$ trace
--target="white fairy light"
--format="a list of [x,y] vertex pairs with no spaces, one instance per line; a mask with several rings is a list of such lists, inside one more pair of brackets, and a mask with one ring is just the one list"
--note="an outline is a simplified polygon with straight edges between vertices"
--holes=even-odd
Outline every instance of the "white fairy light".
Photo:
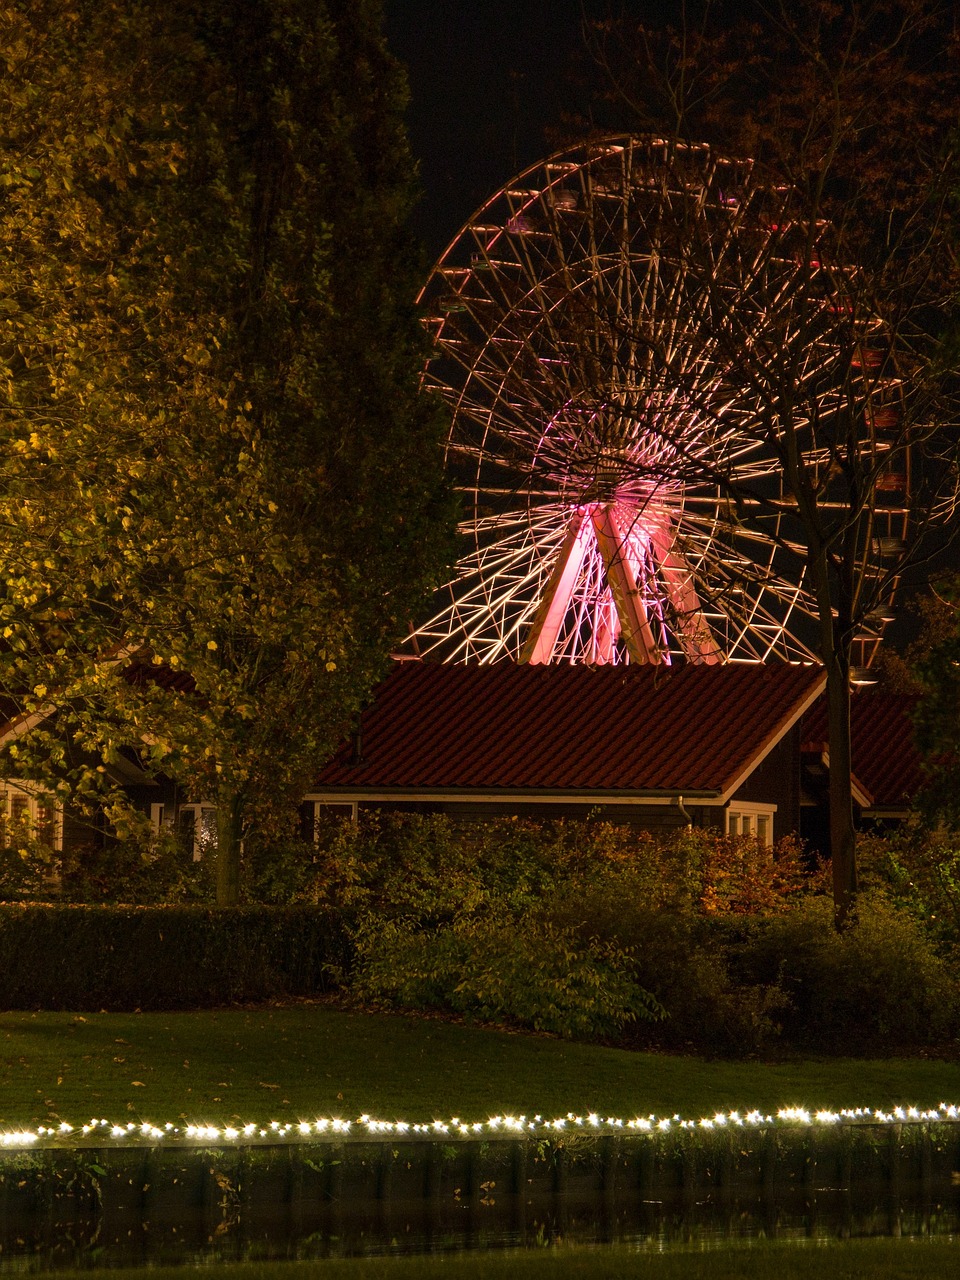
[[[369,1135],[413,1135],[420,1139],[437,1140],[453,1137],[469,1140],[491,1135],[511,1135],[521,1138],[546,1132],[560,1136],[572,1129],[587,1129],[597,1133],[670,1133],[676,1129],[713,1131],[731,1127],[813,1127],[911,1125],[960,1122],[960,1106],[943,1102],[931,1109],[897,1105],[889,1109],[862,1107],[811,1111],[803,1106],[782,1107],[774,1116],[758,1110],[719,1112],[696,1120],[676,1114],[669,1117],[637,1117],[631,1120],[590,1112],[583,1116],[572,1112],[548,1120],[538,1113],[530,1120],[524,1115],[493,1115],[485,1121],[465,1121],[455,1116],[430,1122],[388,1121],[363,1113],[356,1122]],[[280,1143],[308,1142],[352,1133],[352,1123],[339,1117],[318,1117],[314,1121],[284,1122],[273,1120],[240,1126],[193,1123],[179,1126],[167,1121],[162,1127],[148,1121],[113,1124],[104,1118],[92,1119],[78,1129],[63,1120],[56,1127],[43,1125],[0,1132],[0,1147],[9,1149],[33,1146],[71,1148],[78,1140],[99,1143],[105,1141],[133,1145],[215,1143],[234,1144],[241,1140]]]

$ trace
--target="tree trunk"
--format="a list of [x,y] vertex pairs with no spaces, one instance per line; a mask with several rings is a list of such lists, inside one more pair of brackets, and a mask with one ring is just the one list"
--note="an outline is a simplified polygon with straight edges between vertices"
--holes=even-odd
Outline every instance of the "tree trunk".
[[850,724],[850,701],[849,666],[842,655],[831,654],[827,662],[827,685],[829,764],[829,823],[835,923],[838,930],[843,929],[854,904],[858,886],[856,860],[856,837],[853,818],[852,779],[852,744]]
[[236,906],[239,901],[242,823],[242,802],[239,792],[225,785],[219,790],[217,798],[217,810],[216,905],[222,907]]
[[826,691],[828,718],[829,784],[829,827],[834,905],[834,922],[839,931],[845,927],[857,894],[856,835],[853,819],[852,777],[852,743],[850,723],[850,650],[847,638],[852,632],[847,620],[848,611],[842,604],[836,620],[833,613],[834,600],[826,554],[822,549],[809,560],[818,605],[822,658],[827,676]]

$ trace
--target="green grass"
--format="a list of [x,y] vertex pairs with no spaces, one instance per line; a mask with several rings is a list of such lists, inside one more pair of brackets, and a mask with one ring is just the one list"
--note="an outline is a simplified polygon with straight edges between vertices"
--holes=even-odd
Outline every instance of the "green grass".
[[471,1120],[506,1111],[556,1115],[591,1109],[620,1116],[681,1113],[694,1117],[720,1109],[781,1106],[932,1105],[960,1100],[960,1063],[913,1059],[871,1060],[830,1059],[775,1063],[714,1061],[630,1052],[400,1016],[343,1012],[316,1005],[274,1009],[130,1015],[108,1014],[9,1013],[0,1015],[0,1125],[32,1124],[60,1118],[79,1123],[92,1117],[221,1122],[339,1115],[350,1119],[365,1111],[386,1119],[426,1120],[455,1114]]
[[[601,1246],[593,1249],[560,1247],[537,1251],[377,1259],[326,1260],[313,1262],[261,1264],[218,1264],[216,1280],[495,1280],[500,1276],[525,1280],[618,1280],[636,1276],[648,1280],[820,1280],[954,1280],[958,1272],[960,1241],[874,1239],[836,1242],[771,1243],[748,1247],[735,1246],[708,1252],[679,1249],[663,1254],[617,1246]],[[150,1280],[194,1280],[209,1275],[210,1267],[151,1268]],[[83,1271],[87,1280],[139,1280],[143,1273],[131,1270]]]

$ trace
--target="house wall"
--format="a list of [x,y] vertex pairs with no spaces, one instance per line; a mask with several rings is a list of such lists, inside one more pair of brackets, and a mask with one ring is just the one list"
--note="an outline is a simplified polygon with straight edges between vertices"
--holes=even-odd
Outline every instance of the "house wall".
[[671,830],[686,826],[685,821],[676,807],[666,805],[566,804],[561,802],[545,803],[524,803],[520,802],[484,803],[450,801],[428,805],[413,805],[361,804],[360,809],[373,808],[423,812],[442,813],[465,822],[480,822],[500,818],[514,817],[540,821],[582,821],[590,817],[649,831]]
[[[738,801],[777,804],[777,809],[774,818],[774,841],[800,830],[800,768],[801,762],[800,745],[801,737],[799,724],[792,728],[766,757],[731,798],[731,806]],[[718,822],[723,823],[722,810]]]

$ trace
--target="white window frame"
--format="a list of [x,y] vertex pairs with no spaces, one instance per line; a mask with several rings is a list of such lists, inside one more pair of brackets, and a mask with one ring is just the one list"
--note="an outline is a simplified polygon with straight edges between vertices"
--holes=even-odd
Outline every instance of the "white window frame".
[[[177,811],[177,821],[179,827],[180,815],[189,811],[194,814],[192,858],[193,862],[201,862],[206,855],[216,852],[216,806],[208,802],[180,804]],[[212,819],[212,838],[209,825]],[[153,811],[153,806],[151,806],[151,816]]]
[[63,811],[61,806],[52,803],[41,784],[25,780],[21,783],[4,780],[0,782],[0,820],[5,830],[11,816],[14,799],[25,799],[27,803],[27,819],[30,838],[38,838],[40,810],[45,809],[52,809],[52,836],[51,847],[56,851],[61,851],[63,842]]
[[[725,810],[724,831],[725,835],[747,835],[758,837],[758,819],[765,819],[766,835],[759,837],[766,848],[773,846],[774,816],[777,811],[778,805],[734,800],[729,803]],[[745,820],[747,824],[747,831],[743,829]]]
[[312,814],[309,819],[314,833],[312,842],[316,844],[317,836],[317,821],[323,811],[333,809],[343,811],[343,817],[348,817],[351,822],[356,824],[358,820],[358,801],[341,800],[331,797],[318,797],[314,795],[308,795],[303,798],[302,804],[312,806]]

